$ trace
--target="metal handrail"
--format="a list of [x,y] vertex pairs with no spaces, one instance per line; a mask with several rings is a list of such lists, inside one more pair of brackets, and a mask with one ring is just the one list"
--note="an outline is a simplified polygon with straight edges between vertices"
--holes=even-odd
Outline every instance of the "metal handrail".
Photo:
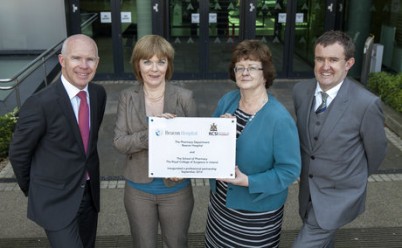
[[[21,98],[20,93],[19,86],[27,77],[31,75],[30,73],[33,72],[41,66],[43,66],[44,74],[44,79],[46,87],[48,86],[47,78],[47,74],[46,61],[60,51],[64,40],[63,40],[49,49],[44,52],[21,70],[11,78],[0,79],[0,90],[10,90],[15,88],[17,107],[20,108],[21,106]],[[10,82],[16,82],[12,85],[6,86],[1,86],[1,84],[12,83]]]
[[[28,71],[33,71],[43,65],[45,69],[45,72],[46,73],[46,65],[45,63],[47,60],[49,58],[60,52],[62,44],[63,44],[64,40],[47,50],[22,69],[16,74],[11,78],[1,79],[0,77],[0,84],[11,83],[11,82],[16,81],[16,84],[11,86],[2,86],[0,85],[0,90],[8,90],[16,88],[21,82],[21,81],[29,76],[29,73],[25,73]],[[38,63],[41,59],[42,63]],[[25,75],[21,78],[18,78],[23,75]],[[45,75],[45,79],[46,78],[46,74]]]
[[[44,65],[45,73],[45,82],[47,87],[46,72],[46,68],[45,63],[47,59],[53,56],[61,50],[61,47],[64,41],[64,39],[52,47],[41,54],[34,60],[22,69],[15,75],[11,78],[3,79],[0,78],[0,90],[8,90],[16,88],[21,82],[21,81],[26,78],[30,74],[26,74],[22,79],[22,80],[18,80],[19,77],[28,71],[33,71],[38,68],[40,67],[38,66]],[[96,13],[91,15],[91,17],[81,24],[81,28],[85,27],[91,24],[92,23],[97,19],[98,15]],[[1,86],[1,84],[9,83],[15,81],[17,78],[17,82],[15,85],[11,86]],[[42,63],[41,63],[36,66],[33,66],[40,60],[42,60]]]
[[93,13],[88,13],[90,14],[86,14],[90,16],[90,18],[89,18],[81,24],[81,30],[85,28],[91,24],[95,21],[97,20],[98,16],[98,14],[97,13],[91,14]]
[[[0,79],[0,90],[10,90],[15,89],[16,99],[17,104],[18,108],[21,107],[21,99],[20,95],[19,86],[23,81],[41,66],[43,66],[45,87],[49,86],[48,85],[47,72],[46,62],[52,57],[56,54],[60,52],[64,39],[63,40],[39,55],[39,56],[26,66],[17,73],[11,78]],[[91,24],[99,18],[97,13],[89,15],[91,16],[81,24],[81,29]],[[11,85],[4,86],[4,84],[9,84],[14,83]]]

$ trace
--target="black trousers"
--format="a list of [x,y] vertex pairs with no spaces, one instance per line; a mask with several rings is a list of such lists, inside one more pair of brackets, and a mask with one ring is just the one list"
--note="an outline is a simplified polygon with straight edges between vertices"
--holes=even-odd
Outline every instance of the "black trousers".
[[54,231],[45,230],[48,239],[50,243],[52,248],[91,248],[95,247],[96,234],[97,230],[98,214],[93,204],[91,192],[90,185],[89,181],[87,181],[81,186],[86,188],[85,189],[81,203],[76,217],[71,224],[60,230]]

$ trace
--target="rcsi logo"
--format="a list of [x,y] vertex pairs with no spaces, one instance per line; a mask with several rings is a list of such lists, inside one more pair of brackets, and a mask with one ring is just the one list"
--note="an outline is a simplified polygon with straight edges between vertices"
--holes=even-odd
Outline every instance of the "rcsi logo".
[[218,129],[217,124],[213,123],[210,125],[210,129],[209,134],[211,136],[228,136],[229,134],[229,132],[218,132]]
[[215,132],[219,129],[217,129],[217,125],[214,123],[212,123],[210,127],[210,132]]

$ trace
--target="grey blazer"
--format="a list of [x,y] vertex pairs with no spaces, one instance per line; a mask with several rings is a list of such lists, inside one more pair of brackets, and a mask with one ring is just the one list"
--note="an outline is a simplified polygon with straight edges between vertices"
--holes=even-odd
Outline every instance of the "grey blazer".
[[[143,85],[137,85],[122,91],[120,95],[117,112],[117,117],[114,132],[114,145],[117,150],[126,155],[126,160],[123,175],[127,179],[137,183],[150,183],[153,179],[148,177],[148,118],[145,111],[145,100],[144,96]],[[193,117],[197,116],[197,108],[191,91],[171,84],[168,81],[166,84],[164,102],[164,113],[168,113],[175,114],[179,117]],[[165,184],[169,186],[176,184],[169,180],[165,180]]]
[[315,79],[303,81],[295,85],[293,92],[293,97],[301,146],[302,160],[302,170],[300,180],[299,203],[299,214],[303,218],[307,211],[310,195],[318,224],[325,229],[336,229],[350,222],[364,211],[368,176],[377,170],[385,157],[387,142],[384,129],[384,119],[379,98],[351,80],[346,78],[339,91],[329,108],[326,119],[322,124],[322,128],[317,138],[316,145],[313,150],[309,128],[309,120],[314,99],[314,94],[317,83]]

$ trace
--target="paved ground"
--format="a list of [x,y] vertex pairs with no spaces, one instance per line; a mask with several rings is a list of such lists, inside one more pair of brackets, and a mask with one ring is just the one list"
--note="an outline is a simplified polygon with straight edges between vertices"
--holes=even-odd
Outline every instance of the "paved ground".
[[[402,183],[402,142],[397,130],[392,130],[387,127],[386,131],[389,142],[389,147],[387,156],[378,173],[369,178],[367,206],[366,212],[353,222],[341,229],[337,238],[336,247],[402,247]],[[101,159],[101,188],[101,211],[99,223],[97,247],[131,247],[130,242],[129,229],[122,200],[124,182],[121,177],[123,156],[117,153],[112,146],[113,131],[118,95],[122,89],[130,86],[130,82],[101,82],[105,87],[108,93],[108,102],[105,118],[100,134],[99,148]],[[26,200],[16,184],[12,170],[9,165],[0,172],[0,247],[49,247],[43,230],[26,218]],[[193,90],[199,109],[200,116],[210,116],[219,98],[226,92],[234,88],[233,83],[220,81],[181,81],[177,84]],[[190,247],[203,247],[203,236],[208,198],[208,181],[201,179],[193,180],[195,204],[190,230]],[[281,247],[289,247],[301,224],[297,212],[297,192],[298,186],[296,182],[289,190],[289,197],[286,204]],[[294,84],[294,81],[277,81],[270,91],[293,113],[293,109],[290,94],[291,89]],[[390,114],[386,112],[386,117],[392,115],[393,124],[387,126],[398,126],[402,121],[399,115]]]

